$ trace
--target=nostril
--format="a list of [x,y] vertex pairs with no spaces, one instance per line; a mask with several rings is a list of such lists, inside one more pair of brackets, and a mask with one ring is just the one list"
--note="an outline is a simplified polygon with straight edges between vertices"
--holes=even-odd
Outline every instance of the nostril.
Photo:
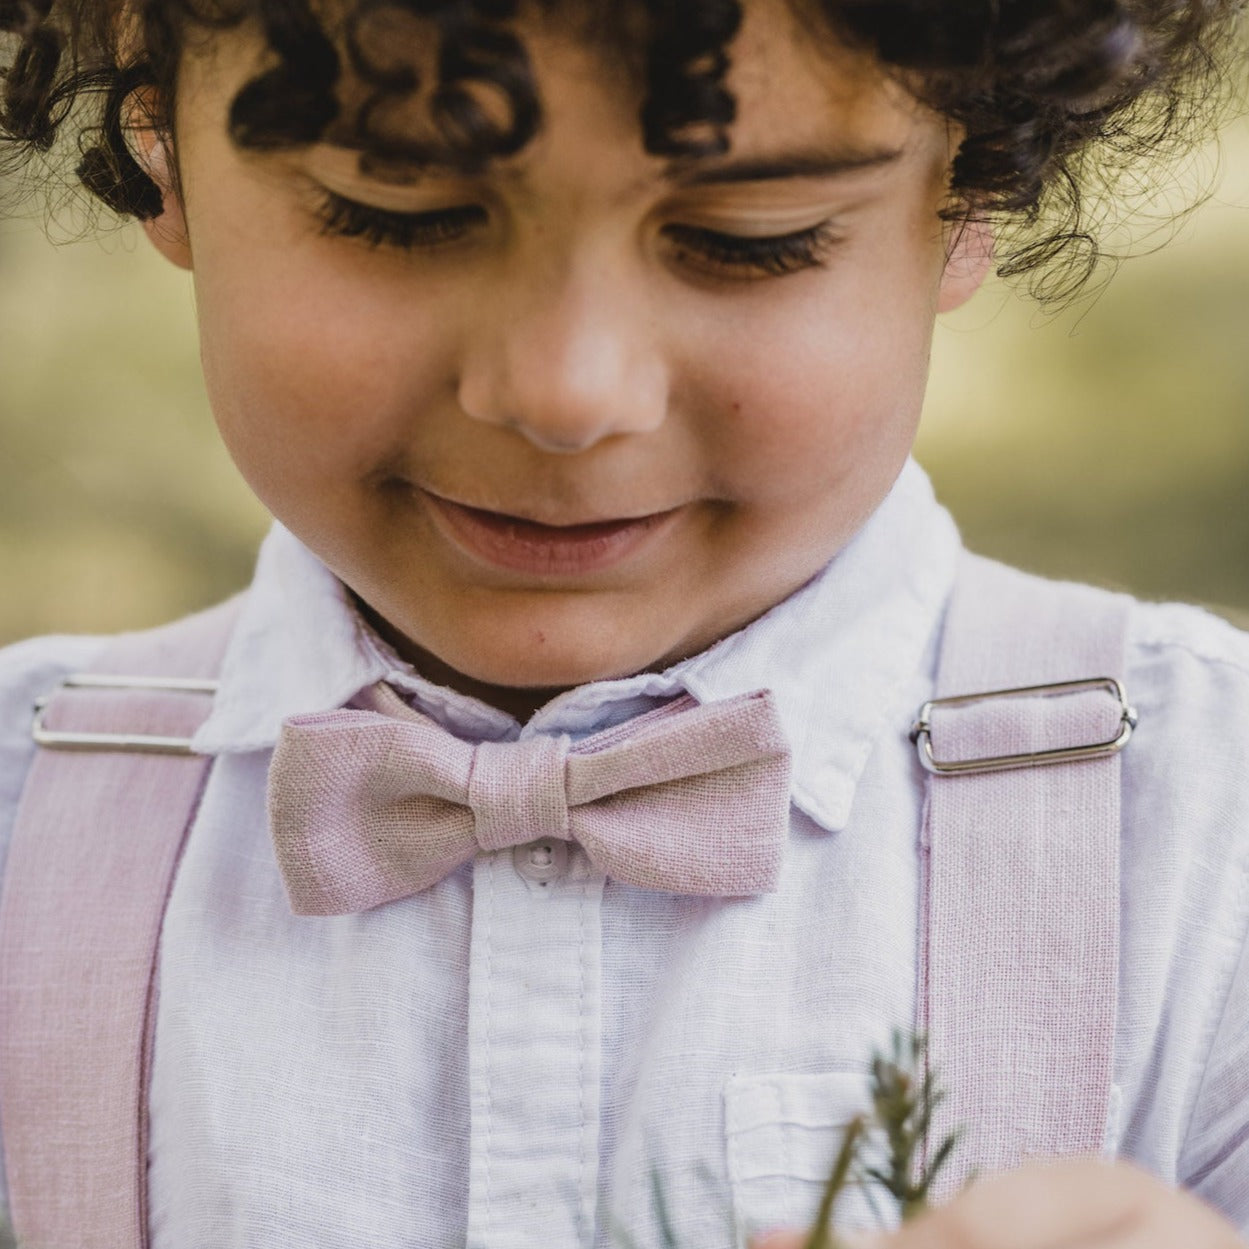
[[571,454],[587,450],[603,439],[604,433],[598,430],[592,430],[577,432],[571,430],[563,432],[553,431],[548,426],[538,426],[517,420],[507,422],[508,427],[514,429],[539,450],[554,454]]
[[535,325],[513,326],[506,342],[493,337],[475,345],[463,362],[457,389],[460,408],[470,419],[515,431],[535,448],[552,455],[576,454],[616,435],[652,432],[666,420],[668,399],[667,370],[653,343],[641,343],[613,329],[588,325],[584,316],[579,324]]

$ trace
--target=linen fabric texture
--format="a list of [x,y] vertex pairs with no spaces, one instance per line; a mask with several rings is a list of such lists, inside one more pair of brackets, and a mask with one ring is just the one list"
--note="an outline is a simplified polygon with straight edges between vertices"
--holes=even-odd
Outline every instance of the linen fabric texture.
[[[574,1246],[663,1243],[654,1177],[680,1243],[737,1244],[748,1230],[808,1222],[846,1120],[867,1106],[866,1053],[914,1020],[922,802],[925,779],[906,734],[917,707],[932,695],[937,640],[959,550],[957,533],[913,465],[874,517],[819,577],[742,631],[669,670],[569,690],[521,726],[502,713],[422,680],[369,635],[332,575],[280,528],[268,540],[224,667],[222,692],[197,744],[219,755],[176,877],[162,936],[149,1161],[154,1249],[385,1245]],[[770,688],[793,751],[788,839],[775,892],[738,900],[678,895],[605,879],[573,845],[563,875],[541,887],[520,871],[510,850],[483,851],[422,893],[361,913],[323,918],[292,915],[265,824],[266,773],[283,718],[338,709],[380,680],[466,743],[567,734],[573,743],[687,694],[704,703]],[[1129,621],[1127,684],[1143,724],[1123,760],[1121,963],[1108,1149],[1196,1192],[1249,1232],[1249,964],[1243,964],[1249,857],[1249,641],[1222,622],[1191,609],[1134,604]],[[0,653],[0,853],[31,758],[29,702],[99,652],[99,640],[44,638]],[[871,1227],[879,1192],[851,1192],[843,1226]]]
[[[23,1249],[70,1249],[73,1245],[130,1247],[146,1244],[148,1099],[156,992],[156,959],[163,912],[180,851],[211,761],[203,757],[120,752],[43,750],[35,758],[18,819],[25,831],[6,855],[0,910],[0,1102],[6,1117],[3,1143],[10,1162],[6,1177]],[[185,738],[201,726],[211,705],[203,693],[68,689],[54,697],[43,720],[47,730],[133,735],[138,725],[150,735]],[[214,677],[238,604],[233,600],[167,630],[117,637],[106,650],[109,675]]]

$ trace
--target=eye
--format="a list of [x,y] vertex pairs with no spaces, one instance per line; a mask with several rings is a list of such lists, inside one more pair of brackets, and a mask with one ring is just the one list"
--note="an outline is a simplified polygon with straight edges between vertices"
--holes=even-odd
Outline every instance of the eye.
[[475,204],[434,211],[407,213],[383,209],[346,198],[333,192],[325,192],[317,211],[323,235],[357,239],[374,248],[387,247],[403,250],[431,247],[458,241],[474,227],[483,224],[487,218],[486,210]]
[[675,224],[664,227],[664,232],[676,245],[679,258],[692,261],[696,266],[731,276],[781,276],[825,264],[831,251],[840,240],[832,222],[826,221],[807,229],[778,236],[753,237],[728,234],[703,228]]

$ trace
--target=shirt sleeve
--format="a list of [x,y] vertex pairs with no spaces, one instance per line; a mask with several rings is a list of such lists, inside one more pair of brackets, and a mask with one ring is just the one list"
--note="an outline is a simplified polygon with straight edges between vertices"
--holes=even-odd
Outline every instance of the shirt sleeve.
[[1149,604],[1137,606],[1128,689],[1141,714],[1139,736],[1124,753],[1124,929],[1120,1045],[1130,1060],[1124,1071],[1130,1097],[1125,1156],[1203,1200],[1244,1233],[1249,1235],[1249,766],[1249,635],[1189,606]]
[[[1249,941],[1244,937],[1225,1001],[1219,1017],[1180,1156],[1180,1180],[1184,1187],[1228,1217],[1245,1236],[1249,1236]],[[1249,910],[1249,883],[1242,872],[1239,884],[1243,917]]]
[[1201,983],[1209,988],[1200,1014],[1193,1009],[1196,1003],[1181,996],[1171,996],[1157,1018],[1158,1053],[1194,1072],[1178,1138],[1174,1180],[1211,1206],[1249,1237],[1249,637],[1219,621],[1203,620],[1190,611],[1169,605],[1148,612],[1172,638],[1165,703],[1158,716],[1172,721],[1154,765],[1154,773],[1172,773],[1166,784],[1169,799],[1151,790],[1146,814],[1174,824],[1176,860],[1184,864],[1192,892],[1169,957],[1174,985]]
[[[30,733],[35,699],[54,689],[64,675],[87,665],[105,642],[101,637],[50,637],[33,639],[0,650],[0,897],[4,886],[4,870],[20,797],[35,749]],[[11,1242],[9,1226],[8,1195],[2,1151],[0,1147],[0,1249],[7,1249]],[[3,1109],[0,1105],[0,1145],[3,1140]]]

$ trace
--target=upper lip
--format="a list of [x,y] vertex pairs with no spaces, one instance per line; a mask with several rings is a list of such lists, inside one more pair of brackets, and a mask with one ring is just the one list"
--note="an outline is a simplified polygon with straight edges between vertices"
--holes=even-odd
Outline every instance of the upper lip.
[[553,528],[570,528],[593,525],[627,524],[649,519],[677,509],[672,507],[629,515],[599,516],[571,519],[565,517],[557,520],[544,518],[522,512],[506,511],[483,507],[450,497],[422,487],[424,491],[436,500],[504,519]]

